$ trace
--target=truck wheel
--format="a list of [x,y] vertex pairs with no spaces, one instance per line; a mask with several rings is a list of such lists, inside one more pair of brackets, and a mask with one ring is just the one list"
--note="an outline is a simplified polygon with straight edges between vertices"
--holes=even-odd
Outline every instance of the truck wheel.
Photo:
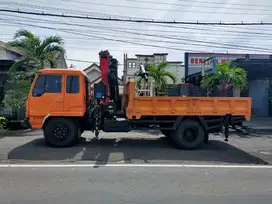
[[78,128],[76,124],[73,120],[66,118],[54,118],[47,122],[44,127],[44,136],[46,143],[50,145],[50,146],[59,147],[66,147],[71,146],[75,144],[78,138]]
[[178,148],[183,149],[193,149],[198,147],[204,140],[205,136],[205,132],[202,126],[197,121],[188,119],[181,122],[181,123],[176,130],[172,135],[172,137],[175,142],[175,144]]

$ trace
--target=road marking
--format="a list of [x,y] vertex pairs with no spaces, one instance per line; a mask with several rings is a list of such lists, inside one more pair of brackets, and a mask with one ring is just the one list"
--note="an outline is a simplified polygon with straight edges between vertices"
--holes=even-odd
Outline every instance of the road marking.
[[100,167],[144,167],[171,168],[242,168],[247,169],[245,168],[252,169],[272,169],[272,165],[215,165],[211,165],[205,164],[201,165],[195,164],[0,164],[0,168],[64,168],[85,167],[93,167],[91,168]]

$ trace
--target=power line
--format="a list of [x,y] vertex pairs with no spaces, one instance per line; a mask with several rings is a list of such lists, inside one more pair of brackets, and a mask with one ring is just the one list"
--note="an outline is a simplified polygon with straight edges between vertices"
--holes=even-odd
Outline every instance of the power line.
[[[217,35],[224,35],[229,37],[231,35],[224,33],[218,33],[220,31],[222,31],[227,32],[232,34],[237,33],[255,35],[262,35],[266,37],[272,37],[272,34],[270,33],[254,32],[246,31],[234,30],[226,30],[222,29],[224,30],[217,30]],[[76,26],[92,28],[96,26],[97,24],[88,25],[84,24],[73,23],[69,23],[61,21],[45,20],[43,20],[35,18],[27,17],[28,19],[32,19],[40,22],[41,21],[53,23],[61,24],[65,25]],[[196,30],[205,31],[209,31],[209,33],[207,34],[211,35],[211,34],[215,35],[215,33],[213,32],[211,32],[210,28],[199,28],[199,26],[195,27],[176,26],[170,25],[158,25],[158,24],[155,26],[164,26],[176,29]],[[147,28],[149,29],[148,30],[146,29],[132,28],[122,27],[118,27],[114,25],[114,29],[115,28],[123,30],[125,29],[127,30],[131,29],[136,30],[148,31],[163,32],[180,33],[193,34],[190,32],[181,30],[177,31],[176,31],[156,30]],[[250,36],[244,35],[239,35],[242,37],[248,37]],[[242,27],[234,27],[238,29],[244,28]],[[17,17],[21,19],[21,16],[17,16],[15,15],[16,18]],[[263,29],[263,31],[272,31],[272,30],[267,30]],[[171,35],[174,36],[178,36],[176,35]],[[112,30],[112,26],[110,29]],[[255,39],[255,36],[251,36],[254,37]],[[98,26],[101,27],[101,25]],[[109,28],[108,26],[107,29]],[[13,16],[14,15],[10,15]]]
[[[207,47],[220,48],[231,49],[235,49],[239,48],[241,50],[248,50],[256,51],[269,52],[272,50],[264,48],[250,46],[246,46],[234,44],[220,43],[213,42],[211,41],[195,40],[180,38],[176,38],[172,37],[164,36],[154,34],[150,34],[144,33],[146,34],[130,31],[126,31],[126,33],[134,34],[139,35],[153,37],[163,38],[175,40],[179,40],[178,41],[160,40],[150,39],[146,39],[146,40],[160,43],[165,42],[163,43],[171,44],[175,44],[180,43],[183,45],[195,45],[201,47]],[[123,35],[121,36],[109,34],[106,36],[115,37],[122,37],[120,38],[126,37]],[[138,41],[144,39],[141,39],[133,37],[129,37],[130,39],[134,39]],[[101,33],[101,31],[94,31],[92,28],[91,32],[95,33]],[[205,43],[210,45],[204,45],[199,43]],[[108,27],[104,28],[102,26],[102,29],[109,29]],[[189,41],[192,43],[187,43],[187,41]],[[7,20],[5,21],[9,21],[11,20]],[[96,27],[94,26],[93,26],[94,28]]]
[[39,13],[40,12],[24,11],[8,9],[0,9],[0,12],[17,13],[29,15],[42,16],[58,17],[65,18],[83,19],[92,20],[107,21],[124,22],[141,23],[162,24],[174,24],[195,25],[222,25],[226,26],[233,25],[245,26],[260,25],[272,25],[272,22],[244,22],[239,22],[241,23],[235,22],[230,23],[222,22],[217,22],[219,23],[213,22],[196,22],[176,21],[171,21],[151,20],[144,20],[130,19],[114,18],[94,17],[79,15],[75,15],[59,14],[47,13],[43,12]]
[[[68,58],[65,60],[71,61],[80,62],[93,63],[94,63],[98,65],[101,63],[99,62],[93,61],[83,60]],[[119,65],[123,65],[125,64],[119,63],[117,64]]]
[[61,8],[55,7],[51,7],[42,5],[30,4],[15,2],[5,2],[1,4],[7,4],[23,6],[25,7],[32,8],[40,10],[58,11],[63,12],[79,14],[83,15],[82,14],[90,16],[98,15],[99,16],[105,16],[109,18],[113,17],[122,18],[130,19],[131,18],[145,20],[149,20],[146,18],[132,16],[128,16],[112,14],[96,12],[92,12],[80,10],[68,9]]
[[[227,3],[230,5],[246,6],[259,7],[270,7],[272,6],[266,5],[254,4],[238,3]],[[225,3],[212,1],[198,0],[194,0],[195,3],[211,4],[217,4],[221,5]],[[179,0],[177,1],[186,2],[191,2],[191,0]],[[129,1],[131,0],[126,0]]]
[[[262,51],[270,51],[270,49],[260,48],[258,48],[250,46],[244,46],[238,45],[234,44],[236,45],[227,44],[223,43],[225,44],[219,43],[223,45],[229,46],[229,47],[225,47],[219,46],[221,47],[215,46],[209,46],[212,47],[223,48],[234,49],[230,47],[236,47],[235,48],[240,47],[249,48],[244,50],[249,50],[253,48],[254,49],[258,49]],[[170,39],[172,38],[167,37],[169,36],[153,35],[149,35],[151,36],[160,37]],[[174,38],[172,39],[189,41],[191,40],[179,38]],[[197,41],[197,42],[202,43],[212,43],[214,42],[202,41]],[[171,42],[167,41],[158,41],[156,42],[160,42],[175,43],[176,45],[176,42],[170,41]],[[147,34],[138,33],[134,32],[131,34],[145,35]],[[194,44],[183,43],[183,44],[192,45],[197,45],[202,46],[204,45]],[[101,27],[104,29],[109,29],[109,27]],[[78,24],[74,24],[72,25],[83,26],[79,24]],[[137,40],[142,40],[138,38],[137,38]],[[98,28],[102,28],[98,26],[97,26]],[[91,27],[95,27],[96,26],[91,26]],[[130,31],[126,31],[126,32],[130,32],[131,33]],[[193,43],[194,42],[196,42],[194,39]],[[116,30],[119,32],[121,31]],[[243,50],[245,49],[240,49]]]
[[68,58],[65,60],[71,61],[80,62],[93,63],[99,64],[99,62],[91,61],[84,60],[74,59]]
[[[17,24],[29,26],[34,27],[47,29],[51,30],[55,30],[63,32],[71,33],[76,35],[80,35],[92,38],[100,39],[105,40],[120,42],[125,43],[139,45],[149,47],[164,48],[172,50],[181,51],[201,52],[203,52],[200,50],[190,50],[166,46],[153,45],[142,43],[138,43],[134,41],[129,41],[117,39],[110,38],[104,37],[99,37],[89,34],[85,34],[81,32],[76,32],[72,31],[69,29],[54,28],[43,26],[34,25],[28,24],[23,24],[17,23]],[[7,25],[9,25],[8,23]]]
[[[192,6],[192,4],[181,4],[175,3],[163,2],[159,1],[159,2],[154,1],[136,0],[127,0],[125,1],[143,3],[150,4],[174,6]],[[64,2],[78,3],[87,4],[97,5],[114,6],[118,6],[120,5],[115,5],[102,3],[92,2],[83,1],[75,0],[68,0]],[[272,11],[272,9],[268,9],[252,8],[235,8],[231,7],[229,8],[225,8],[223,9],[232,10],[244,10],[248,11],[252,10],[263,11]],[[193,7],[210,8],[221,8],[223,7],[216,6],[204,5],[198,6],[200,5],[193,5]],[[189,12],[193,12],[179,9],[163,9],[164,10],[171,11],[176,11]],[[163,10],[161,9],[155,8],[137,7],[137,9],[138,8],[143,9],[161,10]],[[136,8],[131,6],[126,6],[127,8]],[[196,1],[189,1],[187,2],[193,3]],[[226,13],[229,14],[234,14],[232,13]],[[120,6],[121,7],[125,7],[125,6]],[[196,11],[194,12],[198,12],[200,11]],[[205,12],[208,13],[210,12]],[[260,15],[262,14],[257,14]],[[224,14],[226,14],[225,12]],[[214,11],[213,12],[214,14]]]
[[[207,34],[212,37],[212,41],[216,36],[219,36],[222,40],[222,36],[231,37],[231,38],[235,38],[235,40],[244,40],[249,39],[256,38],[255,33],[260,38],[265,37],[266,41],[270,39],[272,39],[272,35],[269,33],[265,33],[253,32],[234,30],[235,31],[229,30],[217,30],[217,32],[216,33],[212,32],[209,28],[199,28],[199,26],[194,28],[190,27],[178,27],[170,25],[158,25],[161,26],[168,26],[175,29],[185,29],[192,30],[191,32],[182,30],[176,31],[178,30],[172,31],[152,29],[142,29],[136,28],[118,27],[114,25],[114,28],[106,26],[103,27],[110,30],[109,31],[117,30],[118,32],[123,31],[132,30],[130,29],[136,30],[143,31],[146,33],[147,31],[151,31],[167,33],[179,33],[177,34],[183,33],[187,34],[186,36],[176,35],[165,35],[163,36],[169,38],[174,37],[186,37],[189,35],[191,36],[193,30],[195,34],[200,34],[200,33],[195,33],[196,30],[200,30],[202,34],[200,35]],[[81,24],[69,23],[61,21],[46,20],[36,19],[38,18],[27,17],[27,19],[31,19],[35,22],[50,22],[50,24],[54,23],[57,24],[75,26],[94,28],[94,27],[101,28],[101,25],[97,24],[93,24],[90,26],[91,25]],[[21,16],[13,15],[9,15],[15,17],[22,19],[21,18]],[[229,32],[227,33],[219,33],[219,31]],[[250,34],[250,36],[248,35],[240,35],[240,32],[243,34]],[[238,29],[244,28],[245,27],[234,27]],[[266,30],[262,29],[265,31],[272,31],[272,30]],[[12,19],[8,18],[7,20],[11,20]],[[262,30],[259,27],[258,30]],[[204,30],[207,33],[203,33]],[[29,20],[28,20],[30,22],[34,22]],[[238,35],[236,34],[237,32],[239,35]]]
[[[150,10],[165,11],[178,12],[193,13],[191,12],[204,13],[209,13],[211,12],[200,10],[193,10],[171,9],[160,8],[152,7],[153,8],[149,7],[131,6],[121,5],[112,4],[102,3],[94,2],[90,2],[74,0],[72,1],[66,1],[73,3],[73,2],[78,3],[90,4],[95,5],[109,6],[111,7],[126,8],[139,9],[146,10]],[[244,13],[230,12],[226,12],[222,13],[222,12],[213,11],[213,13],[222,14],[222,15],[229,14],[233,14],[250,15],[271,15],[271,13],[264,14],[262,13]],[[159,2],[158,4],[160,4]],[[212,8],[214,8],[213,6]],[[169,6],[169,3],[168,4]]]
[[38,9],[42,9],[49,10],[72,13],[78,13],[88,15],[96,15],[103,16],[112,17],[112,16],[120,18],[127,18],[127,16],[118,15],[110,14],[101,13],[93,12],[89,12],[80,10],[67,9],[55,7],[51,7],[40,5],[30,4],[15,2],[1,2],[1,4],[6,4],[17,5],[31,8]]
[[[169,41],[165,41],[159,40],[159,41],[152,39],[151,40],[145,39],[146,40],[155,42],[154,41],[161,43],[164,42],[168,43],[175,44],[179,43],[187,45],[195,45],[205,47],[225,48],[230,49],[236,49],[240,47],[241,47],[240,50],[245,50],[262,51],[262,52],[266,51],[270,52],[270,49],[262,48],[258,48],[251,46],[246,46],[234,44],[219,43],[217,44],[226,45],[224,46],[220,46],[208,45],[204,45],[198,44],[177,42]],[[204,43],[208,43],[213,44],[213,42],[203,41],[199,41],[193,40],[194,43],[195,42]],[[151,35],[154,36],[163,38],[172,39],[167,36],[155,35]],[[173,38],[173,39],[189,41],[192,41],[192,40],[185,39],[179,38]],[[144,35],[144,36],[148,34],[145,34],[133,32],[132,34]],[[137,38],[131,38],[130,36],[130,39],[136,39],[138,42],[143,39]],[[113,37],[123,37],[125,36],[121,36],[111,35]],[[102,29],[109,29],[109,27],[102,27]],[[93,31],[92,29],[92,32],[96,32],[100,33],[100,31]],[[8,21],[12,19],[10,19],[5,20]],[[129,32],[131,31],[127,31],[125,32]],[[100,28],[99,25],[98,28]],[[113,30],[112,27],[111,29]],[[26,21],[25,19],[24,21]],[[78,25],[77,23],[76,25]],[[94,27],[93,25],[92,27]],[[226,47],[227,46],[229,47]]]
[[[150,42],[155,42],[171,44],[175,44],[179,43],[183,45],[194,45],[202,47],[224,48],[229,49],[235,49],[239,48],[241,50],[250,50],[255,51],[270,52],[271,50],[269,49],[257,47],[240,45],[235,44],[219,43],[215,43],[211,41],[194,40],[181,38],[171,38],[167,36],[156,35],[152,34],[146,34],[128,31],[125,31],[128,33],[146,36],[150,36],[155,37],[170,39],[178,40],[180,41],[170,41],[162,40],[148,39],[144,39],[129,37],[129,39],[134,39],[138,41],[138,42],[141,40],[146,40]],[[116,35],[108,34],[108,36],[113,37],[121,37],[121,38],[125,37],[124,35],[120,36],[121,35]],[[101,33],[101,31],[90,30],[94,33]],[[211,45],[206,45],[200,44],[198,43],[204,43],[209,44]],[[102,29],[110,29],[107,27],[102,27]],[[186,41],[190,41],[195,43],[187,43]],[[222,46],[215,46],[216,44]],[[5,20],[8,21],[10,21],[10,19]],[[186,42],[179,42],[181,41],[185,41]]]

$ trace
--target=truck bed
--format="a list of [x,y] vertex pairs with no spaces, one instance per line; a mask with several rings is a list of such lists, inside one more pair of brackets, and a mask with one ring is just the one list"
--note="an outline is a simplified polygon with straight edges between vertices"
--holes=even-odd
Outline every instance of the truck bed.
[[130,119],[134,118],[137,119],[141,118],[141,116],[203,116],[223,116],[227,114],[230,114],[234,116],[244,116],[246,120],[250,120],[251,114],[251,98],[247,97],[180,97],[156,96],[152,97],[148,96],[135,96],[135,82],[128,82],[125,93],[127,101],[125,105],[126,109],[126,116]]

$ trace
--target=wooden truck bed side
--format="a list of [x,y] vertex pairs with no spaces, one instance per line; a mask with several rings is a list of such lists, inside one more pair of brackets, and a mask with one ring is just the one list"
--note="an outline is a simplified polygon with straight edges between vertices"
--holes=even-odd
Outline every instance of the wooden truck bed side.
[[152,97],[148,96],[135,96],[135,82],[132,81],[128,83],[125,89],[124,95],[127,102],[124,104],[126,109],[126,114],[129,119],[135,118],[138,119],[142,116],[183,116],[223,116],[229,114],[236,116],[245,116],[246,120],[250,120],[251,114],[251,98],[245,97],[170,97],[156,96]]

